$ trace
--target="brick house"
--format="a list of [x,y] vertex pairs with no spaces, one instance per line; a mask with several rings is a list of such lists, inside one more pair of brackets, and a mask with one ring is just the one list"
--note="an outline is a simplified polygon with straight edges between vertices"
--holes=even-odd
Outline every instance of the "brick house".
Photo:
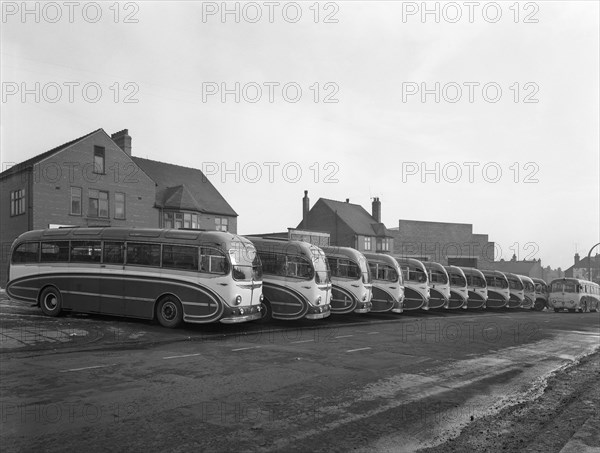
[[1,200],[0,207],[0,241],[2,245],[2,258],[0,264],[0,285],[4,286],[8,277],[7,272],[8,254],[13,240],[22,233],[30,230],[64,226],[96,226],[159,227],[213,229],[237,232],[237,214],[200,170],[132,157],[131,137],[126,129],[109,136],[102,128],[24,161],[0,173]]
[[[585,256],[582,260],[580,256],[577,252],[574,256],[574,264],[564,271],[564,277],[577,278],[594,281],[599,284],[600,280],[600,254],[595,254],[597,255],[589,257]],[[591,272],[591,279],[590,276],[590,270]]]
[[363,207],[357,204],[350,203],[349,198],[344,202],[321,198],[310,209],[308,194],[306,190],[303,200],[303,219],[296,228],[306,231],[316,231],[330,234],[330,245],[337,246],[351,247],[362,252],[392,252],[394,247],[392,235],[381,221],[381,203],[379,198],[374,198],[372,204],[372,213],[367,212]]

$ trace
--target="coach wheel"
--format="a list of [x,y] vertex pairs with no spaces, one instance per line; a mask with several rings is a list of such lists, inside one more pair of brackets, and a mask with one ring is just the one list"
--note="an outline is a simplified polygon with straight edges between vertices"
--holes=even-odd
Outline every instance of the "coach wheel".
[[175,328],[181,324],[183,317],[183,310],[180,302],[175,296],[164,296],[159,302],[157,306],[157,319],[162,326],[169,328]]
[[258,321],[262,323],[262,322],[266,322],[272,319],[272,310],[270,302],[265,297],[263,300],[262,304],[261,317]]
[[583,313],[588,312],[588,306],[587,301],[582,301],[581,303],[581,307],[580,311]]
[[40,296],[40,307],[42,311],[45,315],[55,317],[59,315],[61,311],[62,307],[62,297],[59,290],[54,287],[46,287],[42,292]]
[[559,312],[560,310],[561,309],[555,308],[554,307],[554,312]]
[[545,303],[541,300],[537,300],[539,301],[536,301],[533,308],[537,311],[542,311],[544,308]]

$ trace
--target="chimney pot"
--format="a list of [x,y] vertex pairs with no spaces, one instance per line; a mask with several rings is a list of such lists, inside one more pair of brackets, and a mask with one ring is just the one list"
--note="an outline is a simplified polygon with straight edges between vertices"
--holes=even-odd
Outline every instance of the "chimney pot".
[[111,135],[112,140],[130,157],[132,153],[132,139],[128,133],[128,129],[124,129],[120,131],[112,134]]
[[303,213],[302,228],[304,229],[308,229],[308,218],[310,207],[308,195],[308,190],[304,190],[303,205]]
[[379,197],[375,197],[374,199],[373,197],[372,208],[372,216],[375,220],[377,223],[381,223],[381,203],[379,199]]
[[350,199],[348,198],[346,198],[346,203],[349,203]]

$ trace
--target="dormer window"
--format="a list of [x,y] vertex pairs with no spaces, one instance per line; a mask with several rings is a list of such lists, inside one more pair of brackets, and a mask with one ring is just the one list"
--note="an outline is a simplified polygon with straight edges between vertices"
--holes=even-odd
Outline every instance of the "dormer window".
[[389,251],[390,249],[390,239],[388,238],[380,238],[378,239],[377,240],[377,251]]

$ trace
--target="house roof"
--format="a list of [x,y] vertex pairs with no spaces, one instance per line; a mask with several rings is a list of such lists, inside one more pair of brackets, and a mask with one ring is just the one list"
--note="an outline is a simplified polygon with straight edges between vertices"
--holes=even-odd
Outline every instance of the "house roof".
[[157,184],[156,199],[156,205],[161,208],[190,210],[207,213],[234,216],[238,215],[219,192],[199,169],[191,168],[132,156],[132,160]]
[[567,272],[571,271],[576,268],[579,269],[579,268],[588,269],[588,267],[592,267],[593,268],[597,267],[600,263],[598,262],[600,259],[600,255],[596,255],[591,257],[585,256],[584,258],[580,259],[578,263],[573,265],[564,271]]
[[96,133],[101,131],[107,134],[101,127],[85,135],[70,141],[33,157],[15,165],[0,173],[0,178],[2,178],[15,174],[28,168],[59,152]]
[[[361,205],[322,198],[321,197],[313,207],[320,203],[324,204],[342,220],[355,234],[369,236],[381,236],[392,237],[383,223],[378,223]],[[298,227],[300,228],[301,224]]]
[[[157,184],[156,201],[157,207],[176,209],[191,210],[201,212],[231,216],[237,216],[237,214],[200,170],[131,156],[132,160]],[[112,139],[103,129],[99,128],[91,132],[24,161],[0,173],[0,179],[21,172],[92,135],[101,132]]]

